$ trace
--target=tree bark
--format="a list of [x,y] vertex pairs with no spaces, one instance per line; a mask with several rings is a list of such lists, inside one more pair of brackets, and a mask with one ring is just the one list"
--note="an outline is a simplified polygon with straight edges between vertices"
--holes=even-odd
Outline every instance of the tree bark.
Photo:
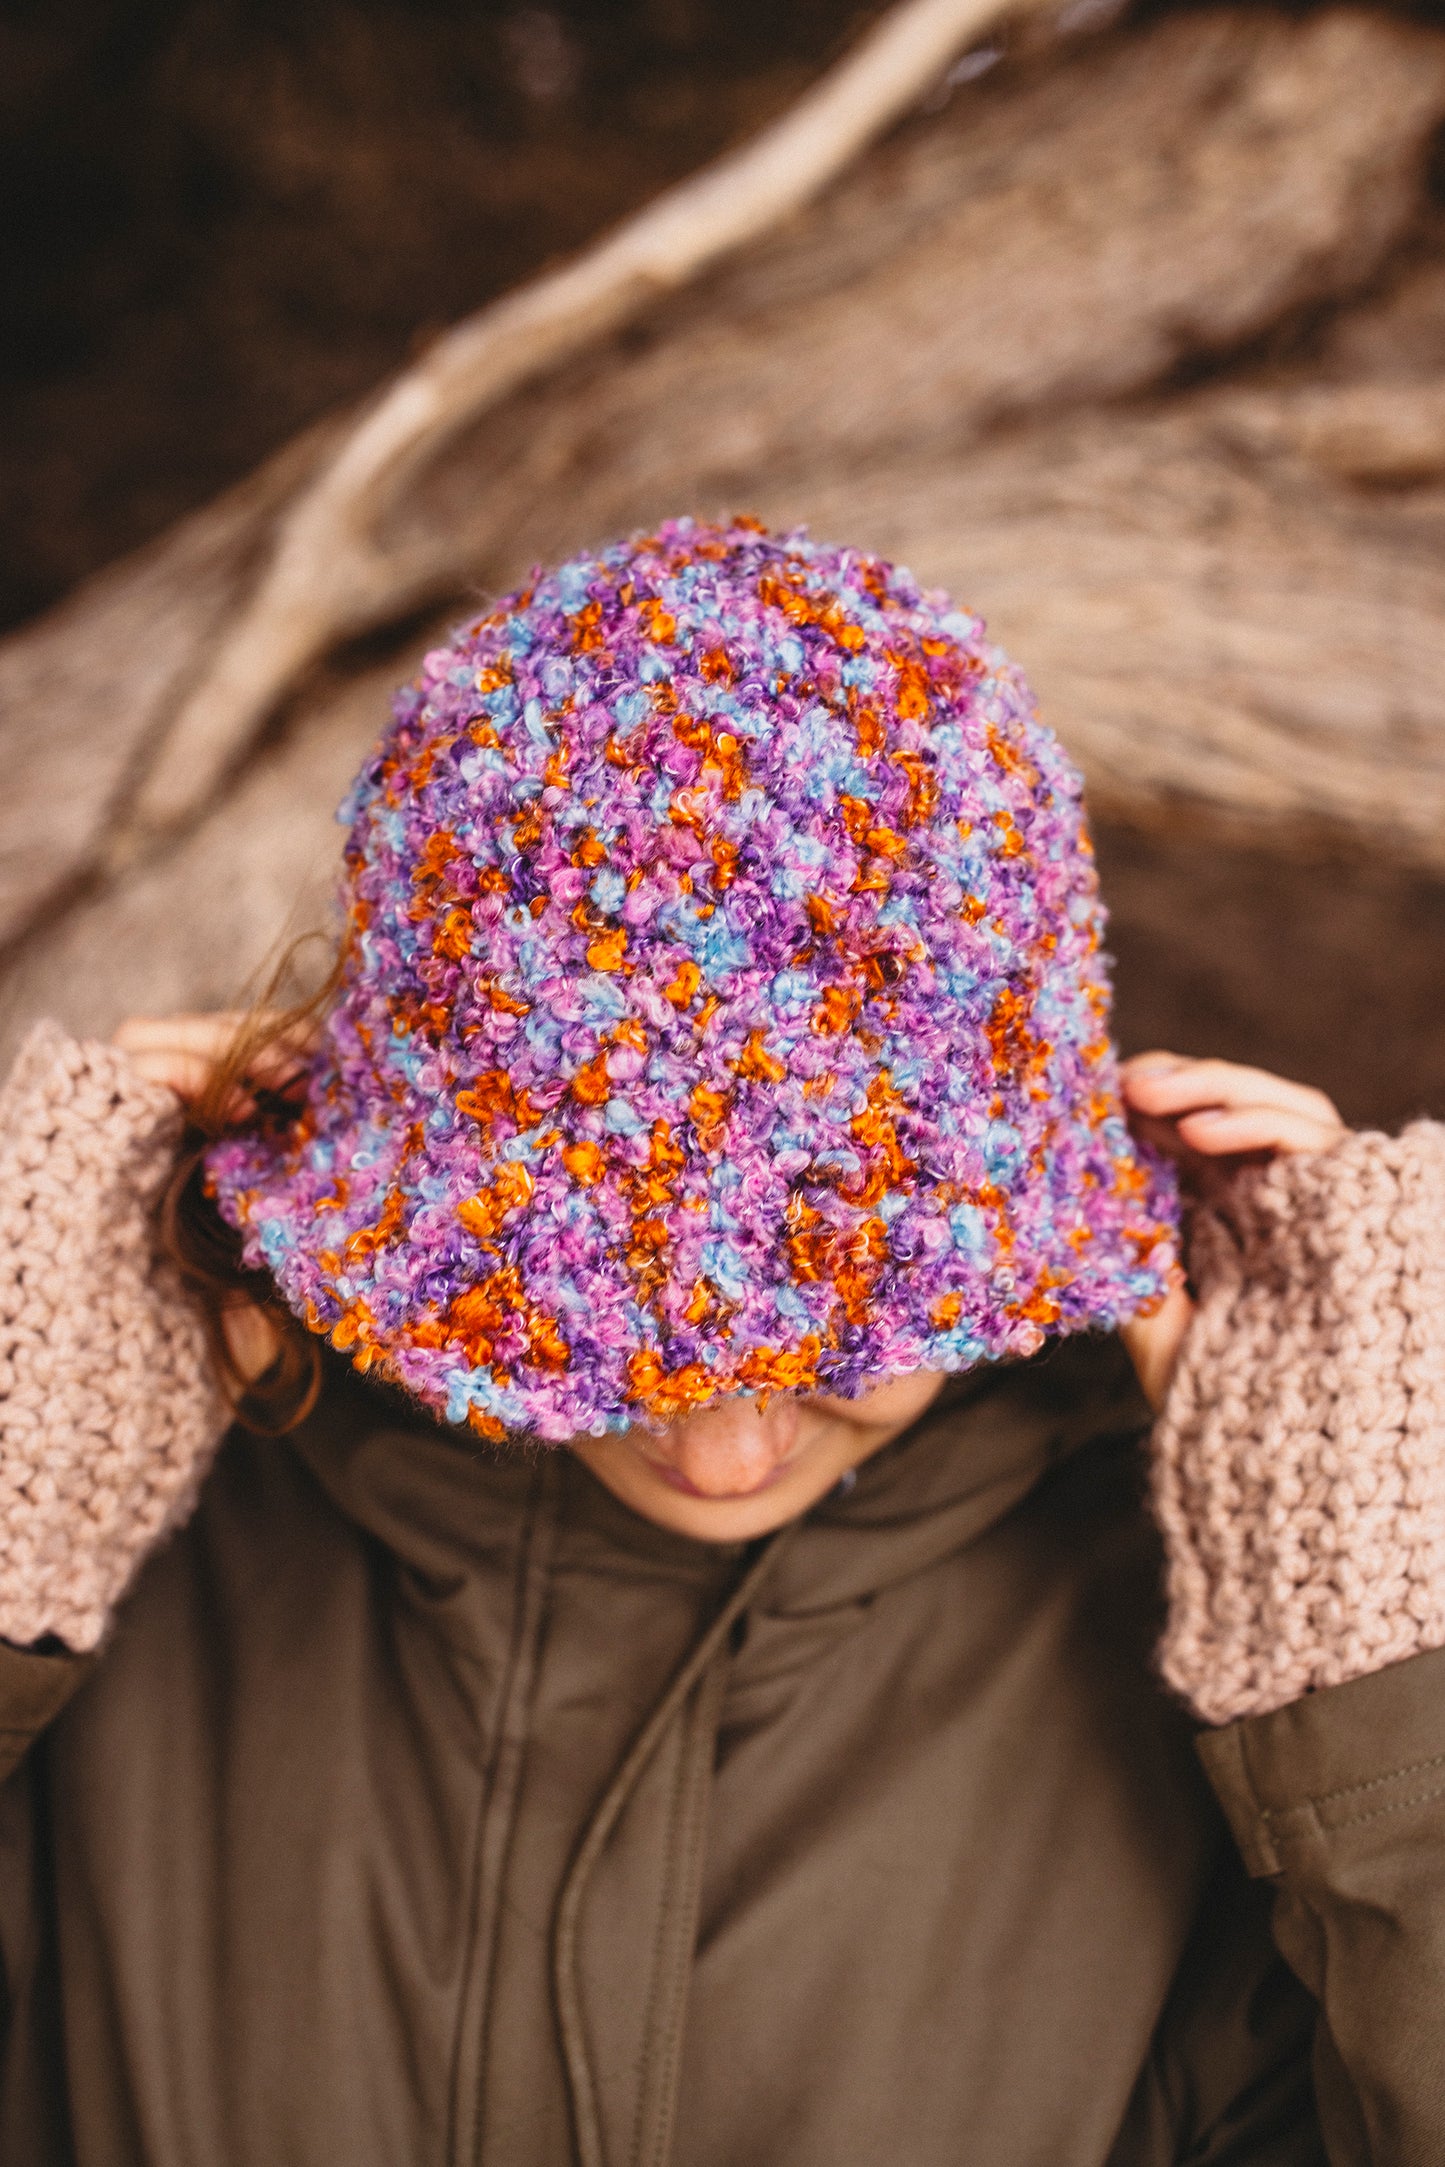
[[345,417],[289,449],[245,487],[0,647],[10,788],[0,812],[0,911],[9,1029],[42,1007],[93,1030],[133,1008],[231,1000],[286,924],[322,919],[337,849],[330,811],[385,717],[385,694],[452,614],[563,552],[671,511],[739,508],[884,550],[981,610],[1034,679],[1045,711],[1082,762],[1095,804],[1114,823],[1267,842],[1271,849],[1353,848],[1445,871],[1445,698],[1438,661],[1445,596],[1445,428],[1438,390],[1445,312],[1425,189],[1428,145],[1445,109],[1445,35],[1347,9],[1298,19],[1221,9],[1016,62],[907,122],[816,203],[730,264],[503,399],[412,474],[368,542],[385,575],[348,630],[373,636],[301,672],[244,761],[128,863],[117,849],[168,736],[284,544],[287,518],[353,426]]

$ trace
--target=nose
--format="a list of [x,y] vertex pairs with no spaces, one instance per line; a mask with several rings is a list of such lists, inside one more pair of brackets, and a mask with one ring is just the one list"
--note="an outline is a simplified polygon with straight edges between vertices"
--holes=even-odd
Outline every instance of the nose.
[[789,1456],[797,1443],[800,1417],[797,1400],[789,1395],[774,1395],[764,1408],[750,1398],[730,1397],[679,1422],[649,1444],[648,1452],[699,1494],[715,1499],[748,1496],[763,1487]]

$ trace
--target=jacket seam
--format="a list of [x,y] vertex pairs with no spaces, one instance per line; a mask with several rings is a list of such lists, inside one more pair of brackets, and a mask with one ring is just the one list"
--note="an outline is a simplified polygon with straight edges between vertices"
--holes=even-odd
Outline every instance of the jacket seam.
[[1445,1768],[1445,1751],[1428,1758],[1403,1764],[1373,1777],[1317,1794],[1309,1794],[1297,1804],[1281,1807],[1264,1807],[1260,1809],[1263,1820],[1270,1824],[1300,1811],[1300,1805],[1321,1806],[1378,1789],[1404,1776],[1423,1774],[1431,1769]]
[[1415,1793],[1408,1797],[1348,1818],[1328,1824],[1329,1831],[1353,1827],[1374,1821],[1445,1796],[1445,1780],[1428,1790]]
[[[677,1993],[677,1982],[670,1977],[673,1935],[696,1916],[695,1891],[690,1891],[690,1850],[697,1837],[693,1825],[698,1777],[697,1751],[712,1749],[715,1734],[709,1683],[723,1657],[718,1653],[693,1688],[692,1705],[681,1710],[679,1753],[670,1797],[665,1886],[654,1938],[651,1978],[639,2093],[639,2115],[632,2152],[633,2167],[661,2167],[672,2118],[670,2101],[663,2101],[661,2117],[652,2113],[655,2085],[675,2079],[685,1993]],[[666,2021],[660,2036],[659,2015]]]
[[[515,1769],[511,1797],[499,1797],[510,1756],[520,1750],[522,1741],[515,1735],[517,1695],[532,1690],[527,1673],[535,1654],[535,1603],[539,1548],[545,1547],[551,1514],[545,1471],[540,1470],[531,1490],[514,1568],[512,1634],[496,1704],[496,1738],[482,1784],[471,1876],[469,1933],[453,2053],[453,2096],[449,2158],[471,2162],[480,2158],[484,2126],[500,1895],[515,1806]],[[466,2042],[465,2026],[475,2022],[475,2090],[469,2103],[459,2096]],[[496,1886],[487,1872],[494,1836],[498,1847]],[[500,1812],[507,1818],[499,1830],[493,1818]]]
[[647,2134],[643,2121],[651,2091],[652,2075],[659,2053],[655,2021],[659,1997],[664,1987],[672,1922],[677,1900],[674,1867],[680,1824],[683,1818],[689,1778],[687,1727],[685,1721],[669,1801],[664,1893],[653,1938],[650,1981],[639,2086],[639,2120],[632,2149],[633,2167],[639,2167]]

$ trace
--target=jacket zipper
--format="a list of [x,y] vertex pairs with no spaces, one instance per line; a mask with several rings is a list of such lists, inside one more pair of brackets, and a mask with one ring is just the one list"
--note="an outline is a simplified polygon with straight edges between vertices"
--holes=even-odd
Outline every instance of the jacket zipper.
[[477,1839],[472,1905],[472,1944],[459,2022],[454,2085],[453,2138],[447,2150],[459,2167],[481,2167],[490,2027],[500,1919],[500,1906],[521,1781],[557,1527],[561,1471],[553,1455],[539,1457],[516,1559],[511,1639],[498,1706],[496,1741],[486,1778]]

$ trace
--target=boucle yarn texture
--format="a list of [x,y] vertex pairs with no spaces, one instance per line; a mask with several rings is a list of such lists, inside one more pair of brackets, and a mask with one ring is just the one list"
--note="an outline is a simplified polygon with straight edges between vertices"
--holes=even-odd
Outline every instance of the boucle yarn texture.
[[117,1051],[99,1044],[77,1044],[51,1023],[32,1030],[0,1095],[0,1638],[25,1646],[53,1633],[78,1652],[94,1646],[141,1559],[190,1506],[227,1415],[209,1370],[203,1326],[175,1272],[155,1254],[151,1207],[173,1161],[181,1120],[174,1095],[140,1077]]
[[881,561],[740,521],[722,529],[682,520],[536,578],[429,656],[348,803],[345,972],[299,1123],[214,1147],[209,1163],[218,1203],[299,1317],[454,1422],[550,1440],[667,1422],[723,1392],[825,1389],[848,1397],[922,1365],[948,1371],[1036,1348],[1046,1333],[1113,1324],[1158,1302],[1175,1267],[1172,1173],[1131,1143],[1118,1098],[1097,887],[1075,773],[982,623]]
[[1190,1260],[1200,1302],[1155,1440],[1154,1504],[1168,1550],[1168,1625],[1160,1662],[1167,1680],[1213,1724],[1265,1711],[1445,1643],[1445,1127],[1419,1122],[1398,1138],[1356,1133],[1326,1153],[1284,1158],[1238,1175],[1218,1202],[1194,1215]]

